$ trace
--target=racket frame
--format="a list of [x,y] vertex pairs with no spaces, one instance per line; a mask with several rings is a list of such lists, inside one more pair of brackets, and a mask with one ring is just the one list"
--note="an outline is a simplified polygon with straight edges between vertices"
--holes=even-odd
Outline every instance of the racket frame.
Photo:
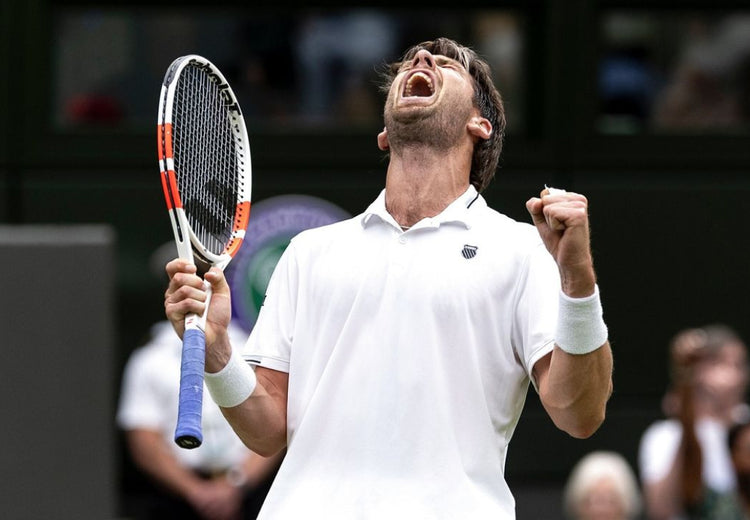
[[[191,54],[175,59],[167,70],[161,89],[157,125],[157,147],[162,186],[173,230],[178,256],[188,262],[196,265],[201,277],[212,265],[224,270],[240,248],[244,240],[250,212],[250,196],[252,176],[249,143],[246,127],[238,101],[228,82],[217,67],[207,59],[199,55]],[[223,251],[217,254],[205,247],[191,226],[181,200],[175,168],[173,137],[173,109],[179,80],[186,67],[199,67],[218,88],[228,115],[236,151],[239,185],[231,235]],[[189,450],[202,444],[201,415],[203,387],[203,371],[205,360],[205,332],[206,318],[211,297],[210,284],[203,282],[207,295],[205,311],[202,315],[190,314],[186,316],[183,340],[183,362],[180,390],[180,406],[175,441],[180,446]],[[184,419],[188,412],[183,413],[183,392],[190,392],[193,400],[198,402],[197,409],[188,413],[194,417]],[[191,371],[200,375],[199,381],[194,377],[190,383],[184,383],[186,362],[192,364]]]

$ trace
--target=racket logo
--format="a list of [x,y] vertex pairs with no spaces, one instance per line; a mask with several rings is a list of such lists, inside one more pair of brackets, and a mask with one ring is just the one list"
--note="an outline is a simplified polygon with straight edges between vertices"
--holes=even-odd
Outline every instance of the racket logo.
[[475,257],[477,253],[478,248],[477,246],[469,245],[468,244],[463,246],[463,248],[461,252],[462,256],[467,260]]
[[211,179],[204,187],[204,193],[202,198],[194,197],[187,200],[184,204],[185,209],[189,215],[200,215],[200,220],[199,225],[203,227],[208,233],[217,236],[227,229],[227,222],[233,221],[235,215],[236,197],[236,192],[227,189],[222,183],[222,179]]
[[229,90],[229,85],[218,75],[214,71],[210,64],[201,62],[195,59],[191,59],[188,63],[205,72],[210,80],[217,85],[224,105],[228,110],[233,111],[239,114],[241,113],[238,103],[233,98]]

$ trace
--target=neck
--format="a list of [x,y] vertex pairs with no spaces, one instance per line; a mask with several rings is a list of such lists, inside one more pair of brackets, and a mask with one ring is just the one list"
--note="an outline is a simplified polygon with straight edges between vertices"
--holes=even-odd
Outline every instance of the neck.
[[417,148],[413,147],[397,155],[392,152],[386,179],[386,209],[403,228],[409,228],[424,218],[436,216],[468,189],[471,163],[471,155],[456,153],[456,150],[449,150],[443,153],[424,147]]

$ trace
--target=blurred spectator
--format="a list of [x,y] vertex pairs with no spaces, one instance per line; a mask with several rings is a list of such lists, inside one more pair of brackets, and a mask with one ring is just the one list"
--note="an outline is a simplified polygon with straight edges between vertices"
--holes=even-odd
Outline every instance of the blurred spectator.
[[[154,325],[149,343],[133,352],[126,366],[117,421],[126,434],[127,446],[134,463],[148,478],[153,485],[140,518],[157,520],[176,519],[230,520],[255,519],[280,460],[276,457],[268,459],[250,452],[238,438],[205,390],[203,402],[203,445],[191,450],[180,449],[173,440],[177,417],[181,351],[181,342],[167,321]],[[241,329],[234,327],[229,330],[236,341],[243,342],[246,335]]]
[[750,519],[750,420],[746,419],[735,424],[729,431],[728,440],[733,465],[737,482],[737,489],[735,494],[723,501],[723,509],[717,507],[716,519],[739,519],[746,520]]
[[729,431],[728,444],[738,485],[737,491],[729,493],[717,493],[705,488],[700,505],[692,517],[702,520],[750,520],[750,422],[743,421],[732,426]]
[[[132,460],[148,484],[144,497],[139,497],[137,511],[126,511],[133,520],[238,520],[255,519],[280,462],[281,456],[265,458],[253,453],[245,447],[204,388],[202,416],[203,442],[201,446],[190,450],[179,448],[173,440],[177,419],[182,343],[169,323],[165,321],[153,324],[148,342],[132,353],[125,367],[117,417],[118,424],[124,432],[128,450]],[[165,259],[174,256],[176,246],[170,241],[157,248],[151,256],[149,266],[153,276],[166,281]],[[233,322],[228,329],[234,343],[243,344],[248,334]]]
[[597,451],[584,456],[572,470],[564,490],[564,507],[567,517],[573,520],[631,520],[637,518],[641,511],[641,500],[637,480],[633,471],[625,459],[615,452]]
[[704,328],[683,330],[676,335],[670,347],[672,385],[664,401],[665,411],[670,418],[651,425],[641,439],[639,462],[648,517],[652,519],[702,518],[708,494],[730,494],[735,488],[735,477],[727,444],[727,431],[730,425],[747,414],[744,398],[748,380],[746,347],[737,334],[726,326],[713,325]]
[[[750,520],[750,422],[746,419],[741,422],[735,424],[729,429],[728,438],[728,445],[737,482],[737,488],[734,492],[718,493],[707,487],[703,488],[700,497],[688,511],[687,517],[696,520]],[[695,449],[700,452],[700,446],[696,445]]]

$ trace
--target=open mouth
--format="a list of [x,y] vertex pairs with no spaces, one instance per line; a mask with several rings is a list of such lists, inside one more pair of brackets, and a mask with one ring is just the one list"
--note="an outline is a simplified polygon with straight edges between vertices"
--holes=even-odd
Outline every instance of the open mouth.
[[435,93],[433,81],[427,74],[420,72],[414,72],[407,80],[403,93],[403,97],[407,98],[410,97],[430,97]]

